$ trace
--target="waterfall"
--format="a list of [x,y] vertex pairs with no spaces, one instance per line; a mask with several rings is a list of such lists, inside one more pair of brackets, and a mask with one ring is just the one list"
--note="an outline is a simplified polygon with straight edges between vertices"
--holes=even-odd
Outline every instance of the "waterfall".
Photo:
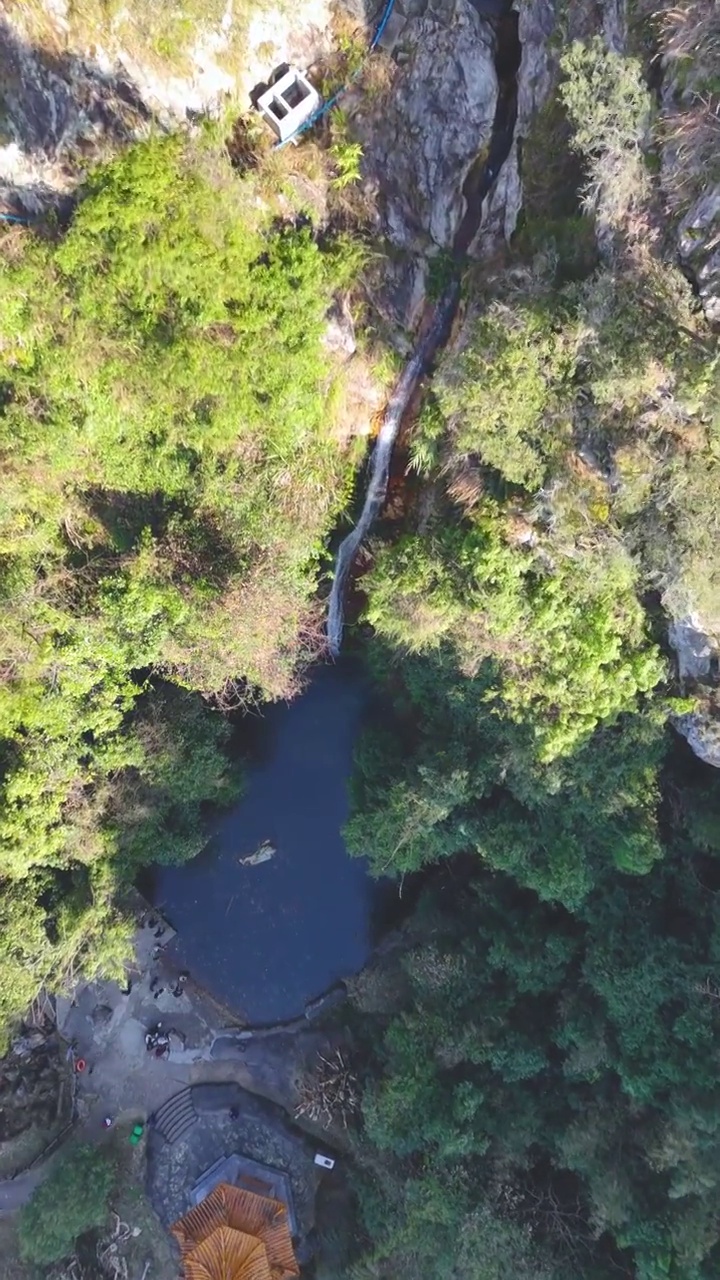
[[513,144],[517,119],[517,77],[522,52],[518,34],[518,16],[504,7],[510,24],[496,53],[496,65],[501,86],[488,154],[479,172],[472,171],[462,188],[467,207],[453,243],[455,275],[435,307],[432,319],[401,375],[388,402],[370,461],[370,476],[364,504],[357,524],[340,545],[336,559],[334,577],[328,605],[327,634],[329,653],[337,659],[341,648],[344,623],[344,599],[348,578],[361,543],[368,533],[385,500],[393,447],[407,406],[418,384],[431,364],[438,349],[447,339],[461,296],[460,277],[464,258],[482,222],[483,203],[500,172]]
[[370,461],[370,476],[362,512],[355,527],[342,542],[338,551],[328,609],[327,629],[328,645],[331,656],[338,657],[341,649],[344,621],[344,598],[349,574],[360,546],[373,524],[385,500],[393,447],[407,406],[419,382],[450,328],[460,297],[460,283],[456,278],[448,286],[436,307],[433,319],[405,367],[388,402]]

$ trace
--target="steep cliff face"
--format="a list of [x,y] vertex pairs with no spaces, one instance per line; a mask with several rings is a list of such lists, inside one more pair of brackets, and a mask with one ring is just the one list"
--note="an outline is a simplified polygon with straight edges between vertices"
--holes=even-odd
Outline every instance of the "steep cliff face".
[[518,151],[536,110],[542,105],[551,87],[547,43],[555,24],[555,0],[523,0],[515,7],[503,0],[397,0],[384,44],[394,63],[392,91],[381,112],[361,107],[355,118],[365,151],[367,177],[379,193],[383,230],[393,244],[417,255],[451,249],[473,196],[473,170],[482,170],[494,144],[502,158],[492,189],[485,202],[482,233],[468,246],[477,257],[514,231],[523,200]]
[[720,709],[716,697],[700,702],[697,710],[677,718],[674,725],[686,739],[694,754],[702,761],[716,768],[720,768]]
[[687,740],[695,755],[706,763],[720,769],[720,699],[718,695],[717,681],[720,670],[720,618],[711,620],[689,610],[685,615],[673,618],[668,629],[668,638],[677,655],[678,673],[684,688],[696,698],[696,704],[692,711],[674,718],[675,727]]
[[[708,321],[720,325],[720,102],[718,74],[718,49],[720,45],[720,9],[714,0],[698,0],[693,4],[666,8],[660,32],[662,45],[660,102],[660,183],[681,264],[694,285]],[[705,762],[720,768],[720,706],[717,689],[720,654],[720,610],[712,607],[711,592],[702,607],[689,589],[683,602],[683,582],[680,578],[680,604],[671,599],[666,606],[671,617],[669,640],[676,652],[680,678],[697,697],[696,709],[676,720],[676,727],[686,738],[694,753]]]
[[230,0],[194,7],[194,0],[186,0],[171,8],[160,3],[148,11],[131,3],[111,17],[98,5],[96,22],[75,23],[69,0],[34,0],[26,5],[0,5],[0,208],[36,211],[77,185],[88,163],[126,142],[143,136],[151,128],[173,128],[197,115],[217,113],[225,104],[236,103],[242,111],[249,106],[251,90],[285,60],[309,65],[327,49],[331,38],[330,0],[303,0],[297,5],[238,10]]
[[[193,0],[184,0],[172,16],[150,19],[147,31],[130,6],[109,20],[99,5],[97,23],[75,24],[70,0],[33,0],[26,6],[8,6],[0,15],[0,200],[4,209],[38,211],[59,193],[73,191],[89,162],[154,128],[171,128],[198,115],[218,112],[225,102],[248,107],[251,90],[284,60],[313,65],[332,44],[332,0],[304,0],[298,5],[238,12],[230,0],[206,4],[195,14]],[[364,177],[369,191],[377,191],[381,228],[392,244],[421,257],[452,246],[467,208],[466,179],[488,156],[495,126],[510,93],[517,94],[517,133],[508,127],[509,153],[486,204],[483,232],[471,249],[478,254],[513,232],[522,201],[517,139],[523,137],[550,87],[546,44],[554,24],[554,0],[520,0],[517,22],[508,22],[511,0],[397,0],[384,40],[391,90],[379,104],[361,94],[354,120],[365,150]],[[368,23],[366,8],[348,5],[358,26]]]
[[717,52],[720,39],[720,9],[714,0],[699,0],[693,5],[680,5],[665,14],[662,30],[661,93],[662,138],[661,157],[661,182],[673,220],[680,259],[695,282],[707,317],[713,323],[720,323],[720,99],[717,66]]
[[489,142],[498,98],[498,81],[495,66],[496,37],[492,25],[466,0],[396,0],[391,32],[385,43],[395,61],[392,92],[380,115],[369,105],[360,107],[355,120],[364,146],[367,177],[378,192],[384,232],[395,245],[415,253],[451,248],[465,207],[461,188],[471,166]]
[[[517,6],[517,26],[516,33],[505,27],[505,40],[517,39],[517,49],[505,49],[505,74],[514,80],[513,91],[516,95],[513,134],[508,153],[498,178],[485,201],[482,227],[472,246],[473,253],[480,257],[501,239],[509,240],[515,230],[523,202],[521,153],[537,111],[544,105],[553,88],[553,70],[549,43],[557,22],[556,0],[519,0]],[[519,63],[515,69],[511,60],[519,55]]]

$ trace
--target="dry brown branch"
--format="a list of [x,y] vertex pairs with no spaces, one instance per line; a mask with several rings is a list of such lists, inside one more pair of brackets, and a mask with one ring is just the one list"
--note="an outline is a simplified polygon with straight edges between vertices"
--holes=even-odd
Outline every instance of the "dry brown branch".
[[120,1247],[137,1234],[137,1229],[132,1229],[129,1224],[121,1220],[118,1214],[113,1211],[112,1216],[114,1224],[110,1235],[98,1241],[96,1248],[96,1255],[101,1273],[111,1280],[128,1280],[128,1266],[127,1261],[120,1251]]
[[593,1235],[583,1211],[579,1199],[563,1203],[552,1186],[537,1190],[529,1187],[525,1189],[523,1210],[530,1224],[532,1232],[558,1242],[572,1259],[578,1259],[581,1254],[591,1248],[593,1241]]
[[345,1129],[358,1108],[360,1099],[357,1080],[345,1062],[341,1050],[337,1049],[331,1058],[318,1054],[315,1072],[303,1082],[300,1088],[300,1101],[295,1110],[296,1119],[303,1116],[329,1129],[333,1122],[340,1122]]
[[720,152],[720,99],[715,95],[706,94],[697,97],[689,107],[671,112],[663,121],[662,130],[664,139],[675,153],[675,161],[671,167],[666,167],[665,182],[668,198],[673,209],[681,209],[696,196],[698,187],[717,164],[717,159]]
[[697,993],[705,996],[714,1001],[720,1001],[720,989],[708,978],[701,984],[696,984],[692,989]]
[[663,52],[667,58],[684,58],[696,56],[699,48],[708,54],[720,54],[720,12],[715,0],[686,0],[686,2],[661,11],[660,17],[663,40]]

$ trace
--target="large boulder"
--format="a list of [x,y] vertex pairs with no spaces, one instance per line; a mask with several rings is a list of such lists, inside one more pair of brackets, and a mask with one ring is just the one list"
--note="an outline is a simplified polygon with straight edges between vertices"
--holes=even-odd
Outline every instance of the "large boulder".
[[674,719],[675,726],[686,739],[693,752],[699,759],[712,766],[720,769],[720,713],[717,708],[709,705]]
[[677,655],[679,676],[684,679],[704,681],[710,677],[713,665],[717,664],[720,653],[717,637],[713,628],[694,611],[672,620],[668,629],[668,638]]
[[682,261],[695,280],[700,298],[708,320],[713,323],[720,324],[720,184],[716,184],[702,194],[693,204],[681,221],[678,234],[678,246]]
[[495,33],[492,24],[478,13],[469,0],[432,0],[420,6],[413,0],[397,0],[392,40],[398,65],[391,92],[380,114],[371,109],[359,111],[355,121],[364,147],[366,176],[379,191],[385,232],[395,245],[416,252],[451,248],[465,209],[462,186],[477,157],[488,149],[498,95],[498,81],[495,66]]

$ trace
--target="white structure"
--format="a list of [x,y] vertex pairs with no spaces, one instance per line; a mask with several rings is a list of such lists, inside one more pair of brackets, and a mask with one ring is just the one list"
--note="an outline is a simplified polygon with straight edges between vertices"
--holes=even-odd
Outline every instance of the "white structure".
[[330,1170],[334,1168],[335,1160],[322,1154],[317,1153],[314,1158],[314,1164],[325,1169]]
[[321,106],[322,99],[303,72],[291,66],[288,71],[279,78],[276,83],[257,99],[257,108],[269,124],[280,141],[287,141],[307,119]]

